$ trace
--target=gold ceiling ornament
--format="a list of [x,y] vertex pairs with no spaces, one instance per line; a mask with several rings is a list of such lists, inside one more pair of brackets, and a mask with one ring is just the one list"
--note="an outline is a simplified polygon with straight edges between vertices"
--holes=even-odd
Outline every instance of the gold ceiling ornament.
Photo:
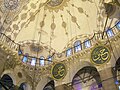
[[53,22],[51,25],[51,29],[54,30],[56,28],[56,24]]
[[[52,40],[54,36],[55,39],[54,31],[56,27],[56,25],[54,21],[55,17],[53,14],[52,18],[51,29],[51,35],[50,39]],[[51,40],[50,42],[52,43]]]
[[86,17],[90,17],[89,16],[84,10],[82,7],[78,7],[73,4],[71,4],[73,8],[74,6],[78,11],[80,14],[84,13],[82,14],[86,15]]
[[13,28],[14,30],[18,30],[19,28],[19,26],[15,24],[14,23]]
[[27,18],[27,13],[23,13],[21,16],[21,20],[23,20]]
[[36,8],[36,4],[32,3],[30,5],[32,9],[35,9]]
[[11,27],[9,27],[5,30],[8,32],[10,32],[12,30]]
[[45,6],[44,8],[49,10],[51,13],[53,11],[58,12],[59,10],[63,10],[65,6],[66,8],[67,6],[67,2],[71,1],[69,0],[49,0],[49,1]]
[[45,24],[45,22],[43,21],[40,22],[40,27],[42,28]]
[[76,16],[73,16],[70,11],[67,10],[67,12],[71,17],[71,21],[76,24],[79,29],[80,29],[80,25],[78,24]]
[[64,15],[61,15],[62,23],[62,27],[64,28],[65,32],[65,33],[67,36],[68,38],[68,33],[66,27],[67,29],[67,23],[64,21],[63,16]]

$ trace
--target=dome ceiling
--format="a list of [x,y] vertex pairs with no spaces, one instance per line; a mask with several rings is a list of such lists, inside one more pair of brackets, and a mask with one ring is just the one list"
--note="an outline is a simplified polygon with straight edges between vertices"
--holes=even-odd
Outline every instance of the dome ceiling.
[[[30,1],[24,0],[1,0],[1,11],[3,14],[4,12],[7,18],[10,15],[12,22],[9,26],[8,24],[4,33],[16,42],[23,43],[27,40],[29,41],[30,40],[36,41],[39,43],[40,43],[44,44],[53,48],[58,52],[61,52],[63,49],[72,38],[77,38],[78,35],[81,36],[81,41],[82,41],[86,38],[90,38],[94,33],[95,32],[99,31],[103,31],[104,25],[106,18],[105,14],[103,13],[105,12],[104,7],[102,3],[102,0],[47,0],[49,1],[41,0],[28,0]],[[114,26],[114,22],[112,22],[111,25],[113,24]],[[3,19],[2,21],[6,20],[7,19]]]

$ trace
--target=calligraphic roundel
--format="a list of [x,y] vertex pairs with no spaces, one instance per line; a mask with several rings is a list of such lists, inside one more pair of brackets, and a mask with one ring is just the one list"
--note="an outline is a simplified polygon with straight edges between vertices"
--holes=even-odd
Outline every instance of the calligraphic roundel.
[[63,79],[66,75],[67,73],[66,66],[62,63],[59,63],[55,64],[52,68],[51,72],[52,76],[55,80],[59,80]]
[[91,62],[96,65],[101,65],[105,64],[110,60],[111,56],[111,54],[109,48],[103,45],[98,45],[94,47],[91,53]]

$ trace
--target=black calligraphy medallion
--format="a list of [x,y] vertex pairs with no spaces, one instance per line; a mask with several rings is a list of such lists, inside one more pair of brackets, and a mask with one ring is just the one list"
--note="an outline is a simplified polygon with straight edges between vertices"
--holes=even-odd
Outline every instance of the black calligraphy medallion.
[[54,65],[51,71],[52,77],[56,80],[60,80],[64,78],[65,77],[67,73],[66,66],[62,63],[58,63]]
[[101,65],[106,63],[110,60],[111,56],[110,51],[107,47],[102,45],[99,45],[97,46],[92,50],[91,55],[91,62],[96,65]]

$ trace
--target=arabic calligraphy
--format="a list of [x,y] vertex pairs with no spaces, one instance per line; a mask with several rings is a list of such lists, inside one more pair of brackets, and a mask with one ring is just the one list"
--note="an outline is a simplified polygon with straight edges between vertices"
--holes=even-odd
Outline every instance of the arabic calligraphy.
[[61,63],[56,63],[58,64],[55,64],[52,70],[52,72],[53,78],[58,80],[64,78],[66,74],[66,69],[65,65]]
[[94,48],[91,54],[91,60],[93,63],[98,65],[103,64],[109,61],[110,59],[110,52],[108,48],[104,46],[98,46]]

